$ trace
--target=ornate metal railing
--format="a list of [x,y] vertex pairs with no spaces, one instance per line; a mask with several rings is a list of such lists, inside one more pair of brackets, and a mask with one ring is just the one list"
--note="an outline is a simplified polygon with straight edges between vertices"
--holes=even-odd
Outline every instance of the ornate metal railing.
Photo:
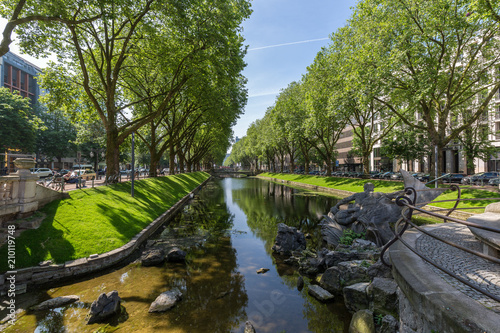
[[[391,245],[399,241],[411,251],[430,264],[445,273],[475,290],[489,297],[500,303],[500,297],[495,295],[471,282],[464,279],[448,269],[440,265],[430,258],[427,257],[409,244],[402,237],[404,233],[410,226],[422,233],[444,243],[494,263],[500,264],[500,259],[462,246],[438,236],[422,228],[412,221],[412,216],[418,214],[424,214],[435,218],[458,223],[467,226],[497,233],[500,240],[500,229],[484,226],[476,223],[464,221],[450,216],[455,210],[476,209],[481,209],[486,207],[458,208],[459,203],[465,201],[489,201],[500,200],[500,198],[473,198],[467,199],[461,198],[461,190],[457,185],[452,185],[450,189],[458,192],[458,199],[435,201],[431,203],[446,202],[455,202],[453,208],[449,209],[438,209],[431,211],[422,209],[422,207],[432,202],[417,203],[417,192],[434,191],[435,189],[416,190],[411,187],[405,188],[405,195],[401,196],[396,199],[397,204],[404,207],[402,213],[402,217],[396,222],[395,229],[395,237],[384,246],[381,252],[381,261],[387,266],[391,267],[392,265],[384,260],[384,255]],[[441,211],[448,211],[445,215],[437,213]]]

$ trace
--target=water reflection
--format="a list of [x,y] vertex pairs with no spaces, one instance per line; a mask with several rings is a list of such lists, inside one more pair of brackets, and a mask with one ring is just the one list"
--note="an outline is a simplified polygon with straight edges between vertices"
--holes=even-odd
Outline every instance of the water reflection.
[[[298,274],[292,267],[285,265],[270,253],[279,221],[312,233],[319,219],[335,202],[330,198],[310,195],[304,192],[256,179],[225,179],[211,182],[200,194],[157,238],[160,242],[173,235],[195,239],[196,246],[190,250],[185,264],[166,264],[160,267],[143,267],[135,263],[113,269],[92,278],[23,296],[34,304],[53,297],[74,294],[80,296],[80,302],[64,307],[43,312],[25,312],[17,324],[6,331],[11,332],[93,332],[99,329],[104,331],[142,332],[242,332],[246,320],[251,319],[258,332],[346,332],[350,316],[340,303],[326,305],[318,302],[307,294],[307,287],[300,291],[296,289]],[[85,325],[85,317],[93,300],[101,293],[117,289],[122,300],[123,311],[121,316],[106,324]],[[178,288],[184,293],[181,302],[168,312],[152,314],[148,313],[149,306],[159,294],[174,287]],[[256,270],[262,267],[270,269],[266,274],[257,274]]]

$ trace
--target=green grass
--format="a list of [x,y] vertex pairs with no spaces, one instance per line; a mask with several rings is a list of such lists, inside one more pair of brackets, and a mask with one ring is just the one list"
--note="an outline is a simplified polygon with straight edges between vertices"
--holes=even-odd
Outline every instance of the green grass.
[[[315,176],[290,174],[268,173],[261,173],[259,176],[291,181],[305,184],[314,185],[354,192],[363,192],[363,186],[366,182],[370,182],[374,184],[376,192],[388,193],[403,190],[403,182],[377,180],[375,179],[359,179]],[[458,208],[477,208],[464,210],[469,212],[480,213],[484,211],[483,207],[499,200],[485,200],[488,198],[500,198],[500,194],[496,191],[492,191],[481,189],[474,189],[467,186],[463,186],[460,198],[465,199],[475,198],[484,200],[464,201],[459,204]],[[436,201],[457,199],[457,192],[449,190],[445,192],[438,197]],[[455,202],[436,202],[431,205],[442,208],[452,208]],[[446,184],[440,187],[448,187]]]
[[377,192],[389,193],[397,191],[403,190],[403,182],[386,181],[371,179],[356,179],[350,178],[328,177],[290,174],[268,173],[262,173],[258,175],[260,176],[292,181],[300,183],[325,187],[354,192],[362,192],[364,184],[367,182],[373,183]]
[[[195,173],[139,180],[135,182],[133,199],[130,194],[132,183],[128,182],[68,192],[70,198],[55,201],[47,205],[40,210],[46,217],[38,229],[25,231],[16,240],[16,268],[21,268],[37,265],[42,261],[51,259],[56,263],[63,263],[69,260],[86,257],[92,254],[108,252],[125,244],[133,237],[192,190],[209,177],[208,173],[199,172]],[[0,250],[0,257],[7,258],[7,247],[3,246]],[[0,264],[0,271],[7,271],[6,260],[2,260]]]

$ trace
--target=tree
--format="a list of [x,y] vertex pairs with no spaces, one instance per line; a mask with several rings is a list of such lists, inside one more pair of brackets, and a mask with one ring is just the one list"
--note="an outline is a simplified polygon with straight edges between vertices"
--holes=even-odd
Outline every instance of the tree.
[[[401,160],[405,161],[408,166],[410,166],[410,161],[417,160],[422,160],[431,149],[422,131],[418,131],[404,124],[394,129],[391,133],[382,140],[381,147],[381,155],[388,158]],[[412,171],[411,169],[406,171]]]
[[336,156],[336,144],[345,128],[348,121],[347,117],[336,108],[332,108],[329,102],[330,92],[336,87],[332,87],[329,78],[331,68],[324,66],[325,62],[325,52],[323,51],[318,53],[313,64],[308,67],[308,72],[304,79],[305,99],[305,103],[308,116],[306,120],[307,138],[311,144],[322,157],[326,165],[327,175],[331,175],[332,169],[332,164]]
[[[469,126],[465,128],[463,132],[457,138],[461,145],[466,160],[467,174],[475,174],[475,159],[479,158],[485,161],[489,160],[490,157],[497,154],[500,150],[498,147],[493,146],[490,137],[491,134],[498,135],[497,133],[492,133],[489,125],[485,122],[489,120],[487,116],[474,122]],[[456,121],[460,121],[462,120],[469,123],[468,117],[472,114],[467,110],[465,110]]]
[[[35,22],[49,22],[55,24],[66,24],[77,25],[93,21],[99,18],[99,15],[92,15],[88,16],[87,7],[89,2],[82,0],[77,0],[69,2],[62,0],[39,1],[33,0],[20,0],[16,1],[3,1],[0,5],[0,16],[9,20],[2,33],[2,39],[0,43],[0,57],[6,54],[10,49],[10,45],[12,42],[12,34],[18,26],[23,25],[22,33],[29,33],[29,36],[25,36],[20,46],[25,46],[30,43],[38,44],[34,38],[38,36],[38,28]],[[44,53],[43,48],[38,49]]]
[[35,105],[35,114],[42,120],[46,130],[41,131],[37,131],[36,148],[36,152],[50,158],[56,158],[61,162],[63,157],[67,157],[69,152],[76,152],[76,128],[64,115],[61,111],[49,112],[46,108],[39,104]]
[[36,130],[43,129],[41,120],[31,112],[30,99],[21,97],[19,94],[11,93],[9,89],[0,87],[0,129],[1,147],[4,151],[8,149],[17,150],[25,153],[34,152],[36,141]]
[[[406,0],[365,0],[358,4],[357,11],[349,23],[354,27],[360,42],[366,43],[366,49],[371,51],[360,54],[366,59],[363,64],[371,64],[367,69],[369,75],[379,79],[380,84],[386,89],[374,99],[383,104],[409,126],[425,131],[432,145],[437,148],[438,169],[443,170],[443,151],[446,145],[453,140],[484,113],[489,103],[500,86],[500,80],[494,79],[493,72],[499,61],[498,44],[499,23],[487,18],[479,20],[469,20],[467,16],[470,2],[463,0],[410,1]],[[469,120],[457,126],[451,126],[450,119],[459,113],[462,105],[476,101]],[[412,122],[416,114],[421,123]]]

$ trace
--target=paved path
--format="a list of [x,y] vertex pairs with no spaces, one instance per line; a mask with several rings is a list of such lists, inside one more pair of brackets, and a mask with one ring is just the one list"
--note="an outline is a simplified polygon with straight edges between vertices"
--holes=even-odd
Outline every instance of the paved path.
[[[457,275],[477,285],[495,295],[500,297],[500,265],[483,259],[441,242],[427,235],[423,234],[416,241],[416,249],[420,252],[440,265],[455,273]],[[429,227],[426,230],[432,230],[432,233],[469,249],[481,252],[482,246],[466,226],[456,223],[447,223],[435,226]],[[496,312],[500,313],[500,303],[497,302],[453,278],[433,266],[428,264],[439,276],[452,286],[480,303]]]

